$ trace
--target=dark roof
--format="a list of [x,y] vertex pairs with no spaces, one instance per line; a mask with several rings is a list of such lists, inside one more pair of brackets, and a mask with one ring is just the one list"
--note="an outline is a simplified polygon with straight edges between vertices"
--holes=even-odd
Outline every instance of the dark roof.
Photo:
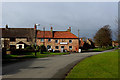
[[14,37],[33,37],[34,35],[34,28],[7,28],[9,29],[5,28],[0,28],[0,32],[2,29],[2,36],[3,38],[7,37],[5,38]]
[[70,38],[77,38],[78,40],[78,37],[72,33],[68,31],[53,31],[53,33],[50,31],[38,31],[37,33],[37,37],[40,38],[61,38],[65,39]]
[[25,44],[25,43],[21,41],[16,44]]

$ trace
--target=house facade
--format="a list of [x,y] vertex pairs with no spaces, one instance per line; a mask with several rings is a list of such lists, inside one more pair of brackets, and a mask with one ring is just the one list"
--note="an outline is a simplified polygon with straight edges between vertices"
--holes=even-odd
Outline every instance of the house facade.
[[4,48],[8,49],[12,48],[19,49],[23,49],[27,47],[29,45],[33,44],[34,40],[33,41],[34,37],[34,28],[8,28],[7,24],[6,27],[7,28],[0,28],[0,29],[2,32],[2,37],[0,38],[1,40],[1,47]]
[[118,47],[119,45],[118,41],[112,41],[112,46],[114,47]]
[[66,31],[53,31],[53,29],[51,26],[51,31],[38,31],[37,34],[37,45],[40,45],[38,46],[43,45],[48,49],[51,49],[55,51],[63,51],[64,50],[74,52],[72,51],[78,52],[79,46],[79,38],[75,35],[72,33],[71,32],[71,27],[68,27],[70,28]]

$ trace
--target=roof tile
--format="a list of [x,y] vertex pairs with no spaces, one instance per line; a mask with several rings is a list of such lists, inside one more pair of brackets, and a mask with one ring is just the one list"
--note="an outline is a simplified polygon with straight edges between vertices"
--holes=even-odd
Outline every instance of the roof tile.
[[53,31],[53,35],[51,31],[38,31],[37,33],[37,37],[40,38],[79,38],[72,33],[68,31]]

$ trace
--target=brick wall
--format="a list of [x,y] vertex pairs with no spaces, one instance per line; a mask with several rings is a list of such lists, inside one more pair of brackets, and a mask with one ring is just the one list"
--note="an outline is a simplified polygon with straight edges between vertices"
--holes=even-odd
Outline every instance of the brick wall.
[[[48,39],[44,39],[44,42],[41,42],[41,39],[37,39],[37,45],[39,45],[39,46],[44,44],[47,48],[47,45],[50,45],[52,49],[61,51],[61,46],[64,46],[64,50],[65,49],[68,51],[78,51],[79,46],[78,48],[79,44],[78,39],[51,39],[50,43],[49,41],[48,43]],[[67,42],[67,44],[60,44],[60,42]],[[59,49],[56,49],[55,46],[59,46]],[[69,49],[69,46],[72,46],[72,50]],[[58,43],[55,43],[55,40],[58,40]],[[69,43],[69,40],[72,40],[72,43]]]

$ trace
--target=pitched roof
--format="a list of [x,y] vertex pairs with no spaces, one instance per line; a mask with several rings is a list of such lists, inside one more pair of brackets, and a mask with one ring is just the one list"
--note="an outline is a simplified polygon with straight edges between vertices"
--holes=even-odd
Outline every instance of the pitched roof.
[[117,41],[113,41],[111,42],[118,43],[118,41]]
[[2,29],[2,37],[8,37],[6,38],[13,37],[33,37],[34,35],[34,28],[7,28],[9,29],[4,28],[0,28],[1,31]]
[[40,38],[52,38],[53,36],[52,37],[52,32],[50,31],[37,31],[37,37]]
[[37,33],[37,37],[40,38],[79,38],[72,33],[68,31],[53,31],[53,33],[50,31],[38,31]]
[[55,31],[54,34],[54,38],[79,38],[77,36],[72,33],[68,31]]

